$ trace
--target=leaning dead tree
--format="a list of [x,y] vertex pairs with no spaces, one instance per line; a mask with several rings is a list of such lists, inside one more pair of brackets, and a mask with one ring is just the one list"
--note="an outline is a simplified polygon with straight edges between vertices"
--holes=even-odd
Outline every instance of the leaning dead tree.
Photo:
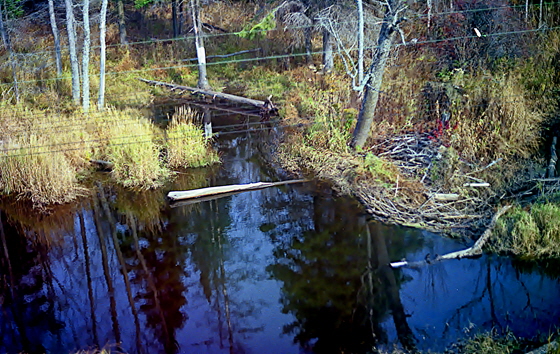
[[[386,66],[396,33],[400,33],[401,37],[404,43],[404,35],[398,24],[407,19],[400,14],[407,8],[402,0],[388,0],[383,4],[386,8],[377,43],[377,47],[374,54],[372,63],[363,79],[359,84],[364,89],[364,94],[361,107],[351,143],[351,146],[356,149],[362,148],[370,134],[371,126],[373,121]],[[359,46],[363,47],[363,43],[358,43]],[[359,4],[362,0],[357,0]]]

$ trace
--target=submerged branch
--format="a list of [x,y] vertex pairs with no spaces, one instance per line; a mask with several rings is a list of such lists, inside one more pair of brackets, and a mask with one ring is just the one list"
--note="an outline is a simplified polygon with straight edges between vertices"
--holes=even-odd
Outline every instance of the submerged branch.
[[430,259],[428,257],[423,261],[413,262],[409,262],[405,260],[397,262],[390,263],[391,268],[398,268],[406,266],[413,267],[421,266],[434,263],[438,261],[453,259],[458,259],[476,256],[482,254],[482,248],[489,238],[490,237],[498,219],[500,217],[512,207],[509,204],[501,208],[493,217],[488,227],[481,237],[477,240],[473,246],[467,249],[450,253]]

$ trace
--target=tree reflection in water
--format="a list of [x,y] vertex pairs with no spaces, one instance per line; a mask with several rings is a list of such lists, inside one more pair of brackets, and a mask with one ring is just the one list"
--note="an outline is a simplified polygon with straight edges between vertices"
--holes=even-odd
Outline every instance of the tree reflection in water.
[[[335,197],[328,187],[305,184],[255,191],[171,209],[160,191],[129,192],[107,185],[94,190],[95,196],[81,204],[62,207],[61,212],[35,219],[23,207],[0,200],[0,352],[70,352],[104,345],[129,353],[310,353],[366,353],[376,347],[398,343],[409,350],[437,350],[464,335],[463,329],[472,323],[475,329],[510,328],[524,335],[533,335],[538,328],[546,332],[558,324],[560,288],[556,265],[519,263],[500,257],[445,262],[418,269],[389,269],[386,263],[404,258],[418,261],[428,253],[442,253],[465,247],[458,243],[416,230],[368,222],[354,201]],[[223,168],[197,170],[191,174],[180,174],[172,189],[179,190],[208,186],[276,180],[276,172],[262,163],[258,136],[247,133],[219,142],[225,148]]]
[[[375,344],[385,342],[387,338],[380,324],[392,312],[404,347],[415,348],[412,333],[406,322],[406,317],[399,298],[399,285],[403,279],[395,277],[393,270],[385,268],[389,258],[385,234],[374,224],[367,224],[365,217],[356,220],[353,203],[336,200],[330,195],[314,197],[312,226],[301,234],[282,235],[271,231],[271,236],[276,242],[275,263],[267,268],[272,275],[283,282],[282,303],[283,311],[293,314],[297,320],[284,328],[284,332],[294,335],[296,341],[303,347],[318,353],[333,353],[337,352],[362,353],[369,351]],[[401,248],[399,252],[403,256],[407,250]],[[410,247],[419,247],[413,243]]]

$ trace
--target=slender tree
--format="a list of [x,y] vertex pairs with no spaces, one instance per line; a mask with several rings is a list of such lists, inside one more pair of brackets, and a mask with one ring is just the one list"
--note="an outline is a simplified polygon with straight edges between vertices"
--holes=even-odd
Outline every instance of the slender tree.
[[100,77],[99,81],[98,104],[98,110],[104,110],[105,88],[105,76],[106,54],[106,19],[108,3],[108,0],[102,0],[102,4],[100,14],[100,24],[99,28],[100,34]]
[[13,77],[13,82],[16,101],[19,103],[20,98],[19,87],[17,77],[17,65],[14,54],[9,35],[8,34],[3,20],[4,12],[0,2],[0,34],[2,38],[3,43],[9,55],[9,59]]
[[89,61],[91,45],[90,23],[89,16],[89,0],[83,0],[83,32],[84,30],[82,61],[83,88],[83,92],[82,101],[83,111],[87,113],[89,111],[90,97],[89,69]]
[[387,61],[395,36],[395,32],[400,32],[398,24],[405,19],[398,16],[406,8],[400,0],[388,0],[385,4],[386,10],[382,25],[379,34],[376,51],[371,65],[368,70],[368,73],[360,85],[364,90],[364,94],[356,126],[353,135],[351,146],[356,149],[362,148],[366,141],[370,133],[371,127],[374,117]]
[[62,76],[62,67],[61,50],[58,27],[56,21],[54,6],[54,0],[48,0],[49,11],[51,28],[53,34],[55,49],[55,55],[57,74],[58,77]]
[[127,37],[125,17],[124,8],[124,0],[118,0],[117,3],[118,18],[118,22],[120,41],[121,44],[124,45],[128,44]]
[[195,36],[195,46],[197,55],[199,75],[198,76],[198,88],[203,89],[211,89],[207,79],[206,66],[206,54],[204,45],[202,28],[202,24],[200,16],[200,0],[191,0],[191,13],[193,25],[193,29]]
[[65,0],[67,27],[68,42],[71,66],[72,82],[72,95],[74,104],[79,105],[80,101],[80,87],[79,66],[76,45],[76,36],[75,21],[73,9],[73,4],[72,0]]
[[179,30],[178,11],[178,5],[177,0],[171,0],[172,14],[173,37],[175,38],[179,36]]
[[322,36],[323,42],[323,55],[322,59],[323,71],[325,73],[331,72],[334,67],[334,63],[333,46],[332,35],[328,29],[324,28],[322,32],[323,32]]

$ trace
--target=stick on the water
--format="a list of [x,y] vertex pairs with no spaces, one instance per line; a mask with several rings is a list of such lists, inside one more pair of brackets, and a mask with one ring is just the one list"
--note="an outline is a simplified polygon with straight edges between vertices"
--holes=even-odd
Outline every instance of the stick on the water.
[[276,186],[297,183],[303,183],[309,180],[296,180],[276,182],[261,182],[245,184],[211,187],[197,189],[186,191],[172,191],[168,193],[167,197],[172,201],[191,199],[227,193],[236,192],[255,190]]

